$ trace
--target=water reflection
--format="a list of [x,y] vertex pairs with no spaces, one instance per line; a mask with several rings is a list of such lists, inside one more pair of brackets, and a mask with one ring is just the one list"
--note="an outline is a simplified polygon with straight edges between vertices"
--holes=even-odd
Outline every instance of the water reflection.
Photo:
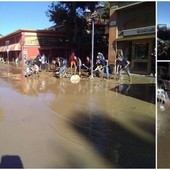
[[155,84],[120,84],[114,88],[110,89],[113,91],[127,96],[133,97],[148,102],[155,104]]
[[48,89],[49,85],[50,82],[44,78],[34,78],[36,77],[29,78],[25,78],[23,77],[20,81],[16,81],[13,85],[13,87],[17,89],[17,91],[21,93],[26,95],[37,96],[42,93],[48,93]]
[[21,69],[20,68],[12,67],[10,66],[12,65],[0,65],[0,74],[2,77],[6,77],[16,74],[21,74]]

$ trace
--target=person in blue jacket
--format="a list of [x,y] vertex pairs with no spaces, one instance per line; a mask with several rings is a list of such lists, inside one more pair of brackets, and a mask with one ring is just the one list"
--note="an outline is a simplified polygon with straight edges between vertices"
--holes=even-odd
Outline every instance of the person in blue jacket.
[[102,53],[98,52],[97,58],[97,62],[96,63],[98,67],[96,68],[100,68],[100,69],[102,73],[102,78],[104,73],[106,73],[107,79],[109,79],[110,78],[109,71],[108,61],[107,61]]

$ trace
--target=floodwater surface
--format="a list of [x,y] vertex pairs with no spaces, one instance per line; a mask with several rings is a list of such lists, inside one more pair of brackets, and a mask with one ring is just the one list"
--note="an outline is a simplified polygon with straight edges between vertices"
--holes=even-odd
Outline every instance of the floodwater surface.
[[[82,78],[79,83],[75,84],[71,83],[69,79],[57,79],[51,76],[51,73],[41,73],[39,77],[34,77],[24,78],[19,73],[8,70],[1,70],[0,77],[0,136],[1,140],[0,145],[0,167],[10,167],[10,160],[14,160],[13,167],[36,168],[151,168],[155,168],[155,107],[154,103],[139,99],[135,96],[125,95],[113,90],[120,85],[122,82],[118,82],[112,79],[108,80],[96,78],[90,79],[86,78]],[[131,85],[136,84],[153,84],[154,79],[146,77],[134,76]],[[126,76],[122,83],[127,84]],[[154,92],[149,95],[155,96]]]
[[170,139],[170,128],[169,124],[170,118],[170,100],[169,100],[164,104],[158,103],[157,110],[157,142],[157,165],[158,163],[157,167],[160,168],[170,168],[170,151],[169,147]]
[[155,84],[148,83],[150,84],[120,84],[113,89],[114,91],[124,95],[133,97],[144,101],[149,102],[154,104],[155,102],[155,95],[153,95],[155,92]]

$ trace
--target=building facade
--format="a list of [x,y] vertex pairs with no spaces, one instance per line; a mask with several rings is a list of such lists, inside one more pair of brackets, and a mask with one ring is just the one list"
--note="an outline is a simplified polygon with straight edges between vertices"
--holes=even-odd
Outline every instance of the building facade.
[[143,74],[151,74],[151,69],[152,59],[150,54],[152,53],[155,47],[155,34],[156,30],[155,23],[156,25],[155,18],[155,11],[156,9],[155,2],[112,2],[111,5],[110,16],[109,37],[108,58],[110,63],[115,63],[116,51],[121,50],[124,56],[131,62],[130,68],[132,73]]
[[68,40],[65,38],[65,34],[60,32],[61,33],[51,30],[18,30],[14,32],[5,36],[0,37],[0,57],[3,57],[5,61],[10,60],[8,61],[13,61],[18,57],[23,60],[28,60],[26,59],[35,58],[39,53],[43,53],[47,56],[48,60],[52,60],[52,58],[60,57],[64,57],[68,56],[70,52],[66,42]]

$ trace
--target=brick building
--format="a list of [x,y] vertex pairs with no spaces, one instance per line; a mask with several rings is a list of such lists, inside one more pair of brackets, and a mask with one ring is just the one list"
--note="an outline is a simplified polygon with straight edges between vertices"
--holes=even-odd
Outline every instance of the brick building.
[[155,2],[111,2],[110,19],[109,36],[108,58],[111,63],[114,62],[117,49],[118,50],[122,50],[124,55],[131,63],[131,72],[141,74],[151,74],[151,58],[150,53],[154,50],[156,41],[155,40],[155,31],[156,17],[155,13],[156,7]]
[[4,58],[6,61],[8,56],[9,57],[9,61],[13,61],[17,57],[27,60],[26,59],[37,57],[38,53],[45,53],[49,61],[53,58],[60,56],[65,57],[69,56],[70,52],[66,42],[67,40],[64,33],[58,32],[51,30],[18,30],[5,36],[1,36],[0,39],[0,56]]

